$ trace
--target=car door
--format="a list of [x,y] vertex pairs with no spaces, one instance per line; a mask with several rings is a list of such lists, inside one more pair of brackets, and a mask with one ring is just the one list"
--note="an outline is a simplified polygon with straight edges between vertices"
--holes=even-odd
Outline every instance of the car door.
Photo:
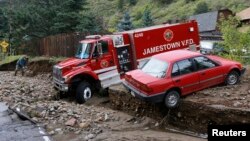
[[184,59],[186,60],[182,60],[177,62],[173,65],[172,74],[171,75],[174,84],[176,85],[174,86],[181,88],[182,94],[183,95],[187,95],[185,94],[191,93],[197,90],[199,85],[199,76],[197,72],[195,72],[193,63],[191,59]]
[[218,64],[210,59],[204,56],[198,56],[200,57],[195,57],[194,60],[198,74],[199,74],[200,84],[199,89],[203,89],[209,87],[223,82],[224,80],[223,68]]

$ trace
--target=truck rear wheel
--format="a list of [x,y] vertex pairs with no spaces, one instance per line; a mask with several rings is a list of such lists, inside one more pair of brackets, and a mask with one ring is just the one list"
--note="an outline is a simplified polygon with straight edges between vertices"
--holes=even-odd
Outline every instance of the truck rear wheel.
[[77,87],[76,92],[76,99],[79,104],[80,104],[84,103],[92,97],[92,91],[91,87],[89,83],[84,81],[85,82],[81,82]]

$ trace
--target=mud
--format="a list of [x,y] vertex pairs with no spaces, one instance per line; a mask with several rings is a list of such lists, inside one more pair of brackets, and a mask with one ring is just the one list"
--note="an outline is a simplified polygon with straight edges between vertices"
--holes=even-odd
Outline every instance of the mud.
[[238,85],[230,86],[226,86],[222,85],[211,88],[206,89],[182,98],[181,104],[177,109],[173,109],[169,111],[162,103],[156,104],[148,103],[135,98],[121,85],[114,86],[109,89],[109,94],[112,105],[113,108],[138,116],[146,116],[154,119],[160,123],[163,128],[177,128],[183,130],[192,131],[200,133],[207,133],[207,126],[211,124],[237,124],[250,123],[250,109],[250,72],[249,67],[246,73],[241,79],[241,81]]
[[[179,108],[174,110],[169,111],[164,105],[147,103],[133,97],[120,85],[111,87],[109,97],[102,97],[95,95],[92,99],[81,105],[76,103],[74,97],[69,97],[58,100],[56,92],[53,88],[51,72],[53,63],[46,61],[39,61],[29,66],[31,77],[13,76],[13,72],[0,72],[0,101],[7,102],[10,106],[14,106],[18,105],[25,112],[35,121],[43,125],[52,137],[56,140],[60,141],[73,140],[77,141],[84,140],[136,140],[140,141],[149,140],[178,140],[183,141],[188,140],[193,141],[204,140],[193,136],[205,137],[202,133],[206,133],[207,125],[212,124],[223,124],[246,123],[250,123],[250,85],[250,69],[248,66],[248,71],[242,79],[240,84],[233,86],[218,86],[200,91],[191,95],[184,97]],[[172,133],[173,129],[185,134]],[[74,121],[70,126],[66,125],[69,121]]]
[[41,60],[39,61],[33,61],[29,63],[28,68],[29,66],[29,70],[28,74],[32,76],[34,76],[38,74],[45,73],[52,73],[53,67],[54,64],[55,66],[55,63],[48,60]]
[[[54,61],[49,58],[42,58],[44,59],[36,60],[32,60],[32,59],[29,61],[27,67],[28,65],[28,70],[25,71],[28,73],[25,73],[29,76],[34,76],[38,74],[45,73],[52,73],[53,65],[54,65],[59,62]],[[0,66],[0,71],[11,71],[15,70],[17,60],[14,61]]]
[[155,140],[184,141],[187,139],[191,141],[200,141],[205,140],[200,138],[185,135],[177,133],[168,132],[160,130],[157,121],[151,118],[144,116],[135,116],[124,112],[111,109],[110,106],[109,97],[103,97],[96,95],[84,104],[80,105],[76,103],[74,97],[68,97],[60,100],[56,99],[56,92],[53,88],[52,82],[52,78],[50,74],[39,74],[33,77],[17,76],[13,76],[14,72],[0,72],[0,101],[6,101],[10,107],[18,107],[24,113],[30,116],[30,118],[38,123],[45,128],[55,141],[66,141],[71,140],[75,141],[92,140],[105,140],[109,141],[126,140],[134,141]]
[[10,71],[15,70],[15,68],[17,60],[14,61],[7,64],[1,65],[0,67],[0,71]]

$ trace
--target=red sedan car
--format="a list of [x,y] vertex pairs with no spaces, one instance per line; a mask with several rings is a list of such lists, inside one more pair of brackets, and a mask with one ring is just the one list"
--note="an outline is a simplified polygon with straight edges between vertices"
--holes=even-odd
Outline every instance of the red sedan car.
[[246,69],[238,62],[233,61],[221,58],[221,57],[209,55],[203,55],[199,53],[186,50],[176,50],[156,55],[151,58],[142,68],[132,71],[126,73],[125,78],[123,84],[131,93],[134,96],[144,100],[156,103],[157,102],[163,102],[169,108],[173,108],[177,107],[180,101],[180,97],[191,93],[197,91],[222,83],[226,84],[231,85],[238,83],[240,76],[244,73]]

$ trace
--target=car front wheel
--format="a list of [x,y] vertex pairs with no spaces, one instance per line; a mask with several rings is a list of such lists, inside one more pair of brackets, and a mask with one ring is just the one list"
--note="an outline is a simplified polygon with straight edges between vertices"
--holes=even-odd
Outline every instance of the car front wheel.
[[235,71],[231,71],[227,76],[225,82],[227,85],[234,85],[238,83],[239,81],[239,73]]
[[76,99],[79,104],[80,104],[84,103],[92,97],[92,91],[89,83],[87,82],[82,82],[77,86],[76,93]]
[[179,104],[180,100],[180,96],[179,92],[178,92],[174,90],[173,90],[171,91],[170,91],[166,94],[164,102],[166,107],[170,109],[176,108]]

